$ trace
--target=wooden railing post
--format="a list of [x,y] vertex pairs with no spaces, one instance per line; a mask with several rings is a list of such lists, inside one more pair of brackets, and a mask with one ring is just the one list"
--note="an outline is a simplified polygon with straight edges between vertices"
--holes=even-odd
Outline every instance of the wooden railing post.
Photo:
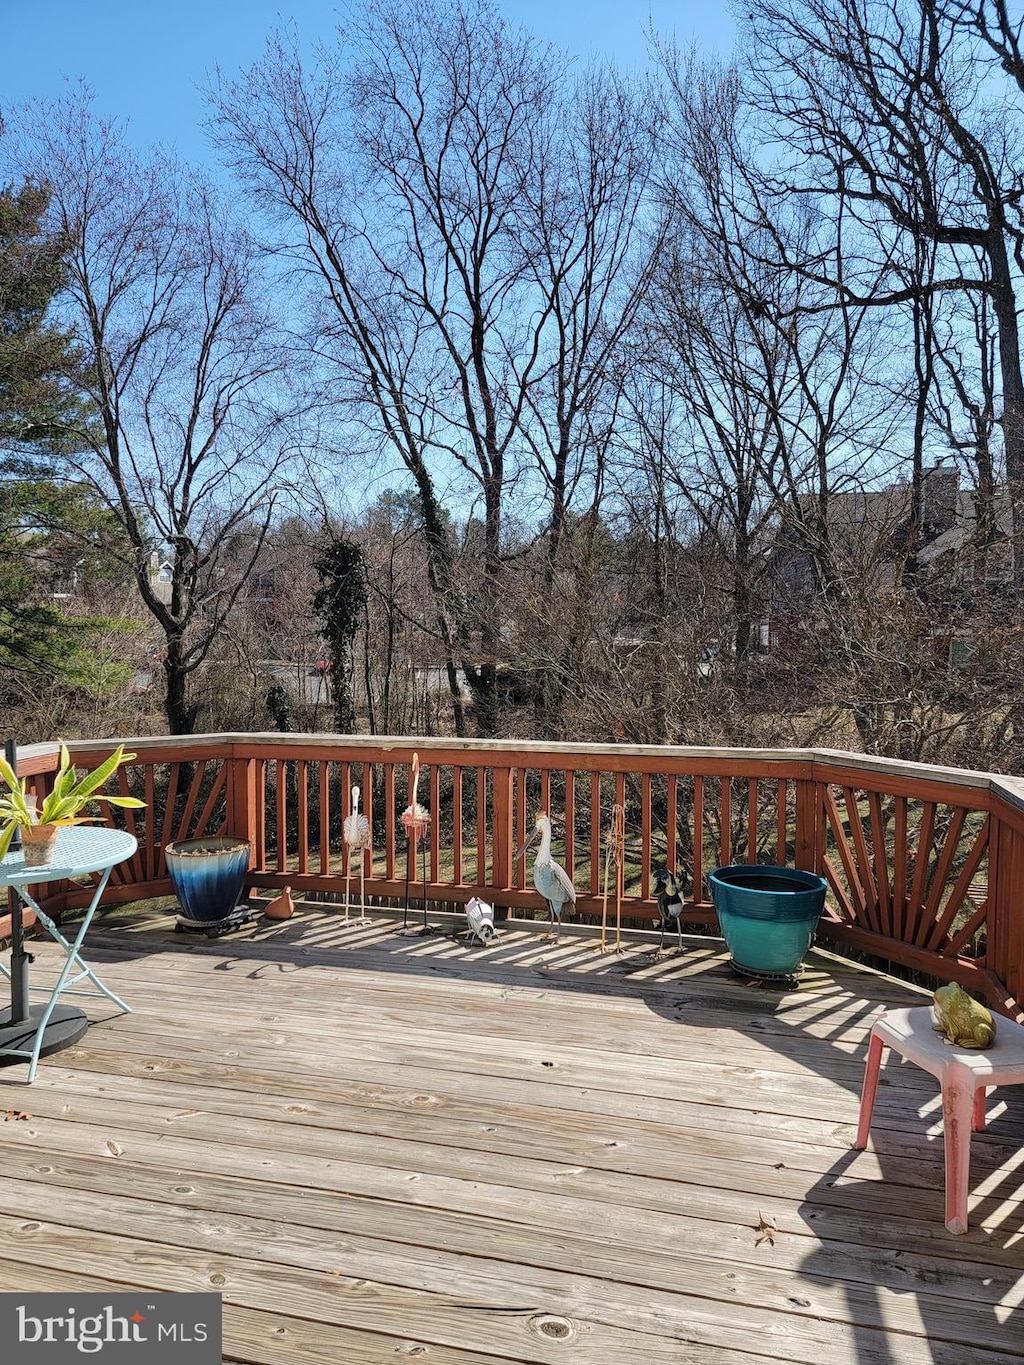
[[988,901],[985,960],[987,969],[1005,989],[1009,1000],[994,1002],[1006,1012],[1021,1018],[1020,1002],[1024,999],[1024,936],[1020,928],[1024,900],[1021,889],[1024,884],[1024,834],[1017,821],[1000,818],[1002,804],[997,798],[993,803],[991,819]]
[[821,833],[820,829],[821,813],[821,799],[818,781],[801,778],[795,781],[795,830],[794,863],[796,868],[817,873],[821,872]]
[[226,834],[245,840],[250,844],[250,868],[256,867],[257,788],[256,784],[257,762],[254,758],[233,756],[228,760],[227,809]]

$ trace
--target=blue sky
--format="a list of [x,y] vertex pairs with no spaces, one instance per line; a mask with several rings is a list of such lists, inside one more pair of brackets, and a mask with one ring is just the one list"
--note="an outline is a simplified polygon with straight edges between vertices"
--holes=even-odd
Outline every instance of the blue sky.
[[[129,119],[134,139],[141,144],[157,141],[172,145],[188,160],[209,160],[200,127],[205,110],[199,88],[218,62],[230,73],[258,58],[266,35],[282,18],[294,17],[305,42],[330,35],[337,6],[328,0],[89,0],[0,0],[0,107],[35,97],[47,98],[61,93],[65,77],[85,79],[95,92],[97,113]],[[724,2],[688,0],[498,0],[504,13],[541,37],[580,56],[613,56],[627,67],[645,62],[644,29],[650,17],[658,32],[673,33],[683,44],[695,39],[706,52],[728,55],[735,32]]]

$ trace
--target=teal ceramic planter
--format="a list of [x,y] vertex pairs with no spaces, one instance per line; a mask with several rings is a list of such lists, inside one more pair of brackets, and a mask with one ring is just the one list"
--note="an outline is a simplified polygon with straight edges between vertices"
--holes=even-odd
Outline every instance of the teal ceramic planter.
[[243,889],[249,864],[250,847],[247,842],[231,837],[213,837],[172,842],[165,849],[168,873],[175,893],[188,920],[198,924],[216,924],[231,915],[237,905]]
[[736,968],[754,975],[789,976],[797,971],[810,946],[813,934],[823,909],[827,885],[822,877],[802,870],[778,866],[738,864],[716,869],[709,876],[712,897],[721,928]]

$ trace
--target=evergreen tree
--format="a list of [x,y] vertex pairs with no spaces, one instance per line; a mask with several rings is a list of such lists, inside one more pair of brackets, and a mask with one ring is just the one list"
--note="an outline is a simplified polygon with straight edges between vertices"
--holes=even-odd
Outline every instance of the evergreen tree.
[[[88,538],[99,509],[76,488],[62,488],[53,479],[68,428],[82,423],[83,407],[75,380],[79,364],[68,335],[51,321],[52,303],[63,282],[66,242],[44,227],[49,198],[46,188],[29,182],[0,189],[0,669],[12,673],[67,673],[87,621],[66,619],[49,596],[50,579],[61,572],[61,560],[73,555],[76,563],[89,554]],[[83,545],[70,544],[82,534]]]
[[349,541],[334,540],[317,559],[316,566],[322,585],[314,597],[314,608],[322,619],[321,633],[328,646],[337,733],[352,733],[355,729],[355,718],[351,687],[353,641],[365,611],[367,590],[364,559],[361,547]]
[[0,189],[0,472],[25,472],[25,455],[61,449],[65,429],[81,421],[82,407],[75,379],[78,363],[69,336],[50,320],[53,300],[63,281],[66,244],[59,235],[47,231],[43,225],[50,197],[45,188],[27,181],[19,189],[12,186]]

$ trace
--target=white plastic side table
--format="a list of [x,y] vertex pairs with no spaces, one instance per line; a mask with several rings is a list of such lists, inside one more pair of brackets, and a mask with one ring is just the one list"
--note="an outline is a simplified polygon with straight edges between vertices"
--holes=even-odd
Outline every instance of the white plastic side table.
[[[0,888],[12,889],[12,950],[10,970],[0,962],[0,971],[11,983],[11,1005],[0,1011],[0,1060],[29,1060],[28,1083],[34,1079],[40,1057],[73,1045],[84,1034],[89,1022],[82,1010],[58,1003],[61,995],[95,996],[96,991],[74,989],[85,978],[123,1012],[131,1012],[130,1007],[106,987],[83,959],[80,950],[92,918],[108,882],[113,867],[131,857],[138,846],[134,836],[114,829],[81,826],[60,828],[52,861],[42,866],[26,867],[22,851],[9,853],[0,863]],[[81,878],[96,871],[101,874],[73,942],[69,942],[26,888],[59,880]],[[66,954],[64,965],[44,1004],[29,1004],[28,967],[33,958],[23,947],[23,909],[27,905]]]
[[857,1137],[854,1146],[863,1150],[867,1144],[883,1051],[889,1048],[933,1075],[939,1082],[942,1098],[945,1171],[945,1226],[950,1233],[961,1234],[967,1231],[970,1149],[971,1133],[985,1129],[986,1090],[1000,1085],[1024,1083],[1024,1026],[998,1016],[995,1043],[983,1050],[964,1049],[947,1043],[933,1027],[937,1017],[931,1006],[887,1010],[872,1026],[865,1069]]

